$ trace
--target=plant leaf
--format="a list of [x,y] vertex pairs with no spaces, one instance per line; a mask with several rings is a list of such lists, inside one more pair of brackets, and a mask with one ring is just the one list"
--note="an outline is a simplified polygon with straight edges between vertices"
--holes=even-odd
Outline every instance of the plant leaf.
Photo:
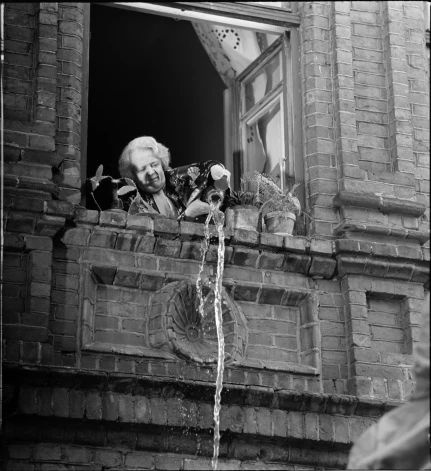
[[136,186],[127,185],[120,188],[117,193],[120,197],[121,196],[130,192],[136,190]]
[[101,165],[103,164],[99,165],[98,169],[97,169],[95,177],[92,178],[95,178],[97,182],[101,180],[103,172],[103,165]]
[[95,177],[91,177],[93,178],[87,179],[88,182],[90,182],[92,188],[92,192],[93,190],[94,192],[99,185],[98,181],[95,180]]
[[136,185],[134,181],[129,178],[125,177],[124,178],[125,182],[126,180],[127,185],[132,186],[136,188]]

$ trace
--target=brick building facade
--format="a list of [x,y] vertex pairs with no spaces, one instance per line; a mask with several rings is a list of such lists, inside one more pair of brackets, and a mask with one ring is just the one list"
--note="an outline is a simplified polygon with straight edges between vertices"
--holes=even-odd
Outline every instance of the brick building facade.
[[[425,290],[429,290],[429,35],[426,31],[423,2],[352,2],[292,2],[291,40],[300,50],[299,59],[303,161],[307,211],[313,219],[304,236],[282,237],[273,234],[225,230],[224,298],[227,306],[225,332],[228,350],[222,399],[220,469],[343,469],[353,441],[385,412],[405,401],[415,388],[410,372]],[[5,4],[4,118],[4,244],[2,325],[3,331],[3,458],[6,470],[209,469],[212,452],[213,407],[216,371],[213,352],[180,334],[190,327],[186,301],[199,270],[203,225],[116,211],[91,211],[80,205],[86,132],[81,119],[86,97],[85,48],[88,5],[80,3],[9,3]],[[207,275],[214,275],[217,249],[212,243],[205,268]],[[170,308],[178,298],[186,303],[183,312]]]

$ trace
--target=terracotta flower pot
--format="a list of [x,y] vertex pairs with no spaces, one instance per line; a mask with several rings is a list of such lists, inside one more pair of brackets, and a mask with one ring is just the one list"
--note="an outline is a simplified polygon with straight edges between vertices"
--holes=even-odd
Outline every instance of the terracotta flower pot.
[[268,213],[265,217],[265,221],[266,227],[268,232],[273,233],[280,235],[292,235],[292,234],[296,220],[296,216],[294,213],[282,211],[275,211]]
[[233,229],[242,229],[252,231],[257,231],[259,224],[259,209],[252,205],[239,205],[234,207],[226,209],[226,227]]

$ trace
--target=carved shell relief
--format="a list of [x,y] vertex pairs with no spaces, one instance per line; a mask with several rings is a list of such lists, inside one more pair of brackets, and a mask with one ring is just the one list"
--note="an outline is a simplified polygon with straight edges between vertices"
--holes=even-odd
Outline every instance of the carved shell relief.
[[[148,327],[149,339],[151,347],[173,352],[179,356],[203,364],[212,364],[217,363],[217,348],[218,344],[215,320],[214,297],[214,291],[203,287],[204,307],[204,317],[199,312],[199,298],[197,294],[195,285],[189,281],[184,280],[170,283],[152,295],[149,305],[148,318]],[[238,305],[223,288],[222,295],[223,331],[225,342],[225,363],[239,362],[244,356],[247,340],[247,332],[245,316]]]

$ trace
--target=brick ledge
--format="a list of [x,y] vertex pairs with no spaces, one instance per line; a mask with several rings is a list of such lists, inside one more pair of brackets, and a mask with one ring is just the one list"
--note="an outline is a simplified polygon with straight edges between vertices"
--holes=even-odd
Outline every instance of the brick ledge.
[[404,214],[409,216],[420,217],[425,213],[426,205],[415,201],[393,197],[388,197],[371,193],[364,193],[348,191],[340,191],[333,199],[334,206],[338,207],[345,206],[353,206],[373,209],[377,209],[383,213],[391,213]]
[[[118,373],[92,372],[73,368],[24,365],[8,362],[3,363],[4,385],[8,384],[35,387],[39,386],[77,390],[95,390],[101,392],[115,392],[121,394],[129,394],[138,396],[152,392],[154,396],[167,398],[176,397],[192,400],[198,398],[201,402],[213,403],[215,387],[213,382],[172,378]],[[348,416],[379,417],[388,411],[404,403],[400,401],[384,400],[375,398],[346,395],[334,395],[323,393],[314,393],[292,390],[267,388],[259,386],[247,386],[228,383],[223,387],[222,402],[226,405],[233,405],[270,408],[291,411],[307,411]]]

